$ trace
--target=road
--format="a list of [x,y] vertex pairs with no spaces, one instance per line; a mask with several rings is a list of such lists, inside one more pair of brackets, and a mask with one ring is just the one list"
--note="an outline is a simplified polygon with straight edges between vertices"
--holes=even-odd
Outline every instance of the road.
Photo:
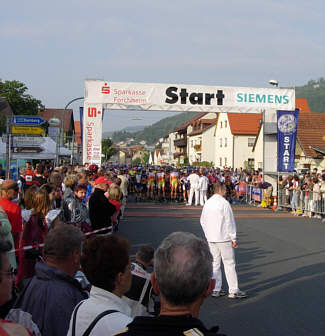
[[[221,331],[229,335],[275,335],[279,336],[306,335],[325,336],[325,247],[324,243],[325,231],[325,224],[319,220],[294,217],[287,213],[275,213],[270,210],[253,207],[234,206],[234,210],[238,231],[239,247],[236,251],[237,266],[240,288],[249,294],[248,299],[236,300],[231,300],[226,297],[216,298],[209,297],[204,303],[200,312],[200,318],[209,327],[219,324]],[[188,207],[176,204],[128,203],[125,218],[121,223],[120,234],[128,238],[133,246],[131,253],[134,254],[139,244],[150,243],[156,248],[165,236],[174,231],[186,231],[191,232],[204,238],[199,222],[201,207]]]

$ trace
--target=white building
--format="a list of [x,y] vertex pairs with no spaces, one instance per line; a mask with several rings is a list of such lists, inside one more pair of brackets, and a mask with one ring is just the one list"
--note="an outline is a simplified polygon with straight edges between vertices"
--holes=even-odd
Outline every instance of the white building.
[[219,113],[217,123],[215,141],[215,166],[222,168],[226,167],[239,168],[243,168],[254,167],[254,155],[252,150],[254,145],[256,136],[258,132],[259,127],[262,116],[261,114],[235,113]]
[[213,126],[215,126],[217,118],[215,113],[208,113],[201,118],[191,122],[187,129],[187,151],[190,165],[191,164],[198,162],[208,161],[209,162],[213,161],[214,147],[214,135]]

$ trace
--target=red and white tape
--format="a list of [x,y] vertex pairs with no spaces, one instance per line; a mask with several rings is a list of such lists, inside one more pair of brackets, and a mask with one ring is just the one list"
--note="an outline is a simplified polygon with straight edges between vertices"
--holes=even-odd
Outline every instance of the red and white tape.
[[[15,253],[20,251],[24,251],[40,247],[44,247],[44,243],[40,244],[32,245],[25,246],[21,248],[17,249],[13,249],[8,252],[9,253]],[[88,236],[104,231],[113,229],[112,228],[112,226],[108,226],[110,227],[107,227],[99,229],[89,232],[88,232],[83,235]],[[110,231],[109,234],[111,233]]]

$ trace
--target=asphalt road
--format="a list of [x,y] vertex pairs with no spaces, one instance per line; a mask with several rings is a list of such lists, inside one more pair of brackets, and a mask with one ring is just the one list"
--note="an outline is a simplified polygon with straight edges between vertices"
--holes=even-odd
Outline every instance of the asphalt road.
[[[228,335],[271,335],[284,336],[300,335],[325,336],[325,246],[324,242],[325,232],[325,224],[319,220],[293,217],[286,213],[278,213],[254,207],[244,207],[234,206],[234,212],[237,225],[239,241],[239,247],[236,251],[237,266],[240,288],[248,293],[249,297],[241,300],[231,300],[226,297],[216,298],[209,297],[202,306],[199,317],[208,327],[219,325],[222,332]],[[131,253],[134,254],[139,244],[150,243],[156,248],[163,238],[170,233],[176,231],[188,231],[204,238],[199,222],[201,208],[178,205],[147,203],[128,203],[125,218],[121,223],[120,234],[128,238],[133,246]]]

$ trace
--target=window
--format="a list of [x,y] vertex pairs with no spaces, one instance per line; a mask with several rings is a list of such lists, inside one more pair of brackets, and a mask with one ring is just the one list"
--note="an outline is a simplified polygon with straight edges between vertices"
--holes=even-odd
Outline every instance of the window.
[[248,147],[253,147],[255,142],[255,138],[248,138]]
[[224,138],[224,147],[227,147],[227,138]]
[[254,158],[248,158],[248,166],[250,169],[254,169],[254,165],[255,161]]
[[220,162],[219,166],[222,167],[222,158],[220,156],[219,160],[219,164]]
[[227,121],[223,122],[225,123],[225,128],[227,128]]
[[222,128],[222,120],[220,123],[220,128]]
[[224,161],[224,165],[227,166],[227,158],[225,156]]
[[222,138],[219,139],[220,143],[220,147],[222,147]]

